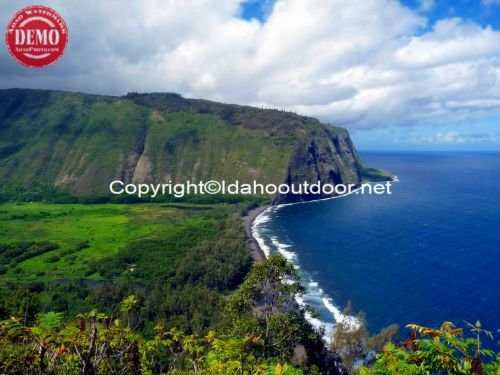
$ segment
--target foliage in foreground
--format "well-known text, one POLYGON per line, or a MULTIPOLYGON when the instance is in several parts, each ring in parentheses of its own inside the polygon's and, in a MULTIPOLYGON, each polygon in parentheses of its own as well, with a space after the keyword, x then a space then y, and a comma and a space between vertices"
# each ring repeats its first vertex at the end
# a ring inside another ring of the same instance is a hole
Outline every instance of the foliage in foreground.
MULTIPOLYGON (((0 367, 3 373, 14 374, 147 374, 159 373, 182 374, 195 373, 218 374, 236 373, 243 374, 301 374, 301 371, 287 364, 273 363, 257 357, 254 352, 262 339, 252 336, 240 338, 221 336, 212 331, 204 337, 189 335, 175 329, 167 330, 162 324, 158 324, 155 329, 156 333, 152 340, 146 340, 135 332, 124 322, 93 311, 87 314, 82 314, 72 323, 61 325, 61 314, 53 313, 42 314, 34 327, 25 327, 16 319, 2 322, 0 326, 0 367)), ((134 305, 124 301, 122 306, 125 311, 134 305)))
POLYGON ((62 314, 53 312, 39 314, 35 324, 27 326, 18 318, 12 318, 0 323, 0 372, 8 374, 246 374, 316 374, 320 372, 327 374, 338 374, 338 363, 328 362, 321 340, 304 318, 304 311, 298 306, 293 306, 293 298, 301 289, 296 270, 280 256, 274 256, 253 266, 242 286, 227 300, 222 327, 202 335, 190 334, 160 322, 156 324, 152 337, 143 336, 136 328, 140 310, 137 298, 131 294, 120 303, 118 316, 112 316, 94 311, 78 315, 74 320, 64 321, 62 314), (297 358, 297 349, 301 349, 302 356, 297 358))
POLYGON ((364 367, 359 370, 359 374, 364 375, 380 374, 395 375, 443 374, 458 375, 478 375, 489 374, 496 375, 500 374, 500 353, 495 354, 492 350, 483 349, 481 336, 486 336, 492 339, 492 334, 482 328, 480 322, 474 324, 466 323, 472 336, 468 337, 464 335, 463 329, 455 327, 452 322, 444 322, 438 330, 413 324, 406 326, 412 330, 410 335, 406 341, 397 346, 393 343, 387 343, 382 352, 378 355, 374 364, 371 368, 364 367))

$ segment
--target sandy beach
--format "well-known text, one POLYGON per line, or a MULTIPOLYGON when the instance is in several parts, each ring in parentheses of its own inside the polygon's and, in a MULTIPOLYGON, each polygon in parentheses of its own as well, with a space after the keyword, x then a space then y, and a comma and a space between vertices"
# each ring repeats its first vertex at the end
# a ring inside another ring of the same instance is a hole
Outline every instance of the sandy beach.
POLYGON ((266 258, 265 254, 260 247, 258 243, 255 239, 252 234, 252 226, 254 221, 257 216, 270 206, 261 206, 249 211, 247 215, 242 217, 250 248, 252 257, 254 261, 265 260, 266 258))

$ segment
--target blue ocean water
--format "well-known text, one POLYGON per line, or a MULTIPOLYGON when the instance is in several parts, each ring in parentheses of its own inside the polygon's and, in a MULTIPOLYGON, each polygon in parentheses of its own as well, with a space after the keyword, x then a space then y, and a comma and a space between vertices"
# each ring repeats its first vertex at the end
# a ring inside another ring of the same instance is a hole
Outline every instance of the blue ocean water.
POLYGON ((298 267, 308 291, 302 299, 317 309, 329 335, 339 311, 351 300, 355 310, 366 312, 370 333, 395 322, 403 328, 408 322, 437 327, 444 321, 451 321, 463 326, 463 321, 474 322, 479 319, 485 328, 496 331, 500 326, 500 154, 430 153, 367 153, 362 156, 367 165, 387 170, 398 176, 399 181, 392 186, 392 195, 352 195, 336 199, 286 206, 268 211, 256 221, 255 230, 260 243, 269 253, 279 251, 298 267))

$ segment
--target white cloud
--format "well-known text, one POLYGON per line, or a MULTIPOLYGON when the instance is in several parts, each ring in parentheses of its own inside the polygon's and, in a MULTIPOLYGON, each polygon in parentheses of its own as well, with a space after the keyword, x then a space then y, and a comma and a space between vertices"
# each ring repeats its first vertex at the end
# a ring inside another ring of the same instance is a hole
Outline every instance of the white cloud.
POLYGON ((424 143, 439 143, 458 144, 462 144, 466 142, 466 139, 457 132, 451 131, 452 132, 448 132, 444 133, 440 132, 437 133, 433 136, 426 138, 428 139, 423 139, 424 143))
POLYGON ((436 4, 435 0, 419 0, 419 7, 421 11, 426 12, 430 11, 434 8, 436 4))
POLYGON ((432 135, 424 136, 417 135, 412 133, 409 137, 400 137, 395 139, 395 143, 429 144, 442 144, 457 145, 485 143, 495 143, 500 141, 500 135, 494 132, 482 133, 462 133, 454 131, 450 131, 446 132, 438 132, 432 135))
POLYGON ((482 5, 485 6, 489 6, 500 5, 500 0, 481 0, 482 5))
POLYGON ((457 18, 441 20, 437 22, 432 31, 421 36, 411 38, 409 42, 396 51, 396 58, 398 62, 405 66, 426 68, 424 67, 442 66, 458 62, 475 61, 486 58, 499 56, 500 50, 500 32, 494 31, 490 27, 482 28, 476 24, 466 23, 457 18))
MULTIPOLYGON (((240 19, 241 5, 240 0, 177 0, 111 1, 89 0, 77 4, 61 0, 54 0, 49 3, 65 17, 70 29, 70 47, 62 60, 52 67, 42 70, 28 70, 14 63, 3 49, 0 55, 0 87, 30 87, 66 89, 115 94, 122 94, 128 91, 174 91, 184 95, 236 103, 282 107, 353 128, 459 121, 500 114, 500 32, 455 18, 441 20, 427 30, 427 19, 394 0, 277 0, 264 22, 240 19)), ((23 5, 29 5, 28 0, 9 1, 3 5, 0 20, 3 24, 23 5)), ((421 1, 421 7, 430 7, 432 2, 421 1)))

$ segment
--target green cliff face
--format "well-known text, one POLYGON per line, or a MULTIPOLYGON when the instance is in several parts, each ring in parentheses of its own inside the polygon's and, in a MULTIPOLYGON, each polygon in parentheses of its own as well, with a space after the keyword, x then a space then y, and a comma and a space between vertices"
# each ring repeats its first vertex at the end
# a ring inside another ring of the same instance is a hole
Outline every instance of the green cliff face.
MULTIPOLYGON (((149 183, 215 180, 267 183, 327 182, 360 184, 363 167, 346 130, 322 124, 315 119, 284 112, 234 105, 228 105, 202 100, 185 99, 175 94, 132 94, 122 97, 113 97, 54 91, 13 89, 0 91, 0 179, 6 185, 28 189, 35 186, 54 186, 77 196, 91 194, 108 195, 108 185, 114 178, 128 182, 145 182, 149 183)), ((275 202, 281 203, 311 198, 309 197, 276 197, 275 202)))

